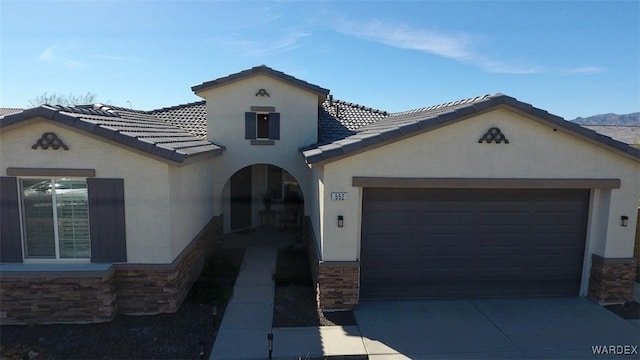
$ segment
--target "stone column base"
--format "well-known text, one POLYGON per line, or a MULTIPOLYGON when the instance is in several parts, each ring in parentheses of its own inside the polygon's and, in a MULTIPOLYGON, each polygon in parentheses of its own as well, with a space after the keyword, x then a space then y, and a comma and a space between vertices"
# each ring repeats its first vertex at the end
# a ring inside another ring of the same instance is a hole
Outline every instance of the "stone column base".
POLYGON ((601 304, 612 304, 623 303, 633 300, 633 295, 634 282, 636 275, 636 264, 634 258, 604 258, 593 253, 590 275, 588 294, 589 298, 601 304))
POLYGON ((335 262, 322 261, 309 217, 305 216, 303 220, 302 238, 307 247, 313 280, 316 285, 316 299, 318 308, 325 310, 349 310, 353 309, 357 306, 359 299, 359 262, 355 261, 335 262))
POLYGON ((317 294, 317 301, 319 308, 326 310, 348 310, 353 309, 357 306, 359 299, 359 264, 356 260, 352 262, 320 262, 318 267, 317 294))

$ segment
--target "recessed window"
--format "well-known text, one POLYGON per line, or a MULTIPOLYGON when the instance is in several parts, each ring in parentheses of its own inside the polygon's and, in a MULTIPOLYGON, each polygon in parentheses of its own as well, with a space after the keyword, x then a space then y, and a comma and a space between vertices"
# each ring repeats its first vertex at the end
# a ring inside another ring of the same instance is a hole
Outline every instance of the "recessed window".
POLYGON ((257 114, 257 138, 260 139, 269 139, 269 114, 257 114))
MULTIPOLYGON (((268 113, 245 112, 245 139, 256 140, 260 140, 264 142, 257 142, 257 144, 265 144, 264 140, 280 140, 280 114, 272 112, 268 113)), ((273 145, 274 141, 270 141, 269 144, 273 145)))
POLYGON ((40 178, 38 179, 24 179, 20 180, 22 209, 23 243, 26 259, 90 259, 90 244, 89 221, 88 196, 86 179, 66 178, 40 178))

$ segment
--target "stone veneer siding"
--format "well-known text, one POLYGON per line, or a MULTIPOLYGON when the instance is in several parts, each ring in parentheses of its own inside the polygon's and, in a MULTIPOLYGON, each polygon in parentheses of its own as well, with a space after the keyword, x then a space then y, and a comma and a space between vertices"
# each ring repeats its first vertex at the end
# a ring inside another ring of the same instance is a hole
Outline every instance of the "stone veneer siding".
POLYGON ((191 286, 201 272, 205 259, 222 240, 222 216, 213 218, 194 240, 172 264, 164 265, 155 265, 117 264, 102 272, 4 272, 0 284, 0 320, 1 324, 88 323, 111 321, 117 314, 144 314, 169 313, 177 311, 188 293, 191 286))
POLYGON ((633 292, 634 280, 636 276, 636 263, 634 258, 614 259, 606 258, 593 254, 592 261, 588 293, 588 297, 597 302, 603 304, 607 304, 624 303, 633 299, 633 292))
POLYGON ((305 217, 303 221, 303 227, 302 234, 303 240, 307 247, 311 266, 312 275, 316 288, 316 299, 318 308, 325 310, 348 310, 357 307, 359 299, 359 264, 357 261, 349 262, 326 262, 321 260, 318 251, 313 231, 309 217, 305 217))
POLYGON ((116 289, 114 279, 114 271, 113 267, 104 272, 68 273, 40 272, 36 273, 2 274, 2 280, 0 284, 0 324, 6 324, 87 323, 111 321, 117 312, 116 289))
POLYGON ((319 262, 319 272, 317 284, 317 299, 319 307, 326 310, 347 310, 356 308, 359 300, 359 262, 319 262))

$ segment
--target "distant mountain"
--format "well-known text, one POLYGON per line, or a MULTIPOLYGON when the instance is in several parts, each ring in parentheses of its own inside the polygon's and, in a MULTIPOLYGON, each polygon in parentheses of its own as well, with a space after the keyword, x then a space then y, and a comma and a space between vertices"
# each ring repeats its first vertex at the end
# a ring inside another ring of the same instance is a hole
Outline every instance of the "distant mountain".
POLYGON ((579 117, 570 121, 575 122, 581 125, 605 125, 640 126, 640 112, 635 113, 625 114, 620 115, 611 113, 605 114, 596 115, 587 117, 579 117))

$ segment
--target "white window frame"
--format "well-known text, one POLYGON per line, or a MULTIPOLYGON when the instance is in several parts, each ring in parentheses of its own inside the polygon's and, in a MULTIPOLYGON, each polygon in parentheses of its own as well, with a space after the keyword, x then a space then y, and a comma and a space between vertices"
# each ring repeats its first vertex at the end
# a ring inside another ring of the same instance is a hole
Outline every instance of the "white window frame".
POLYGON ((54 177, 52 176, 26 176, 17 178, 17 184, 19 199, 18 203, 20 216, 20 222, 21 242, 23 258, 24 263, 91 263, 91 247, 89 251, 90 254, 88 258, 60 258, 60 246, 58 224, 58 213, 56 204, 57 202, 55 191, 52 191, 52 208, 56 210, 52 211, 54 226, 55 258, 36 258, 27 256, 26 237, 26 217, 24 205, 23 180, 48 180, 52 182, 52 188, 55 179, 69 179, 82 180, 87 182, 87 178, 83 177, 63 176, 54 177))

